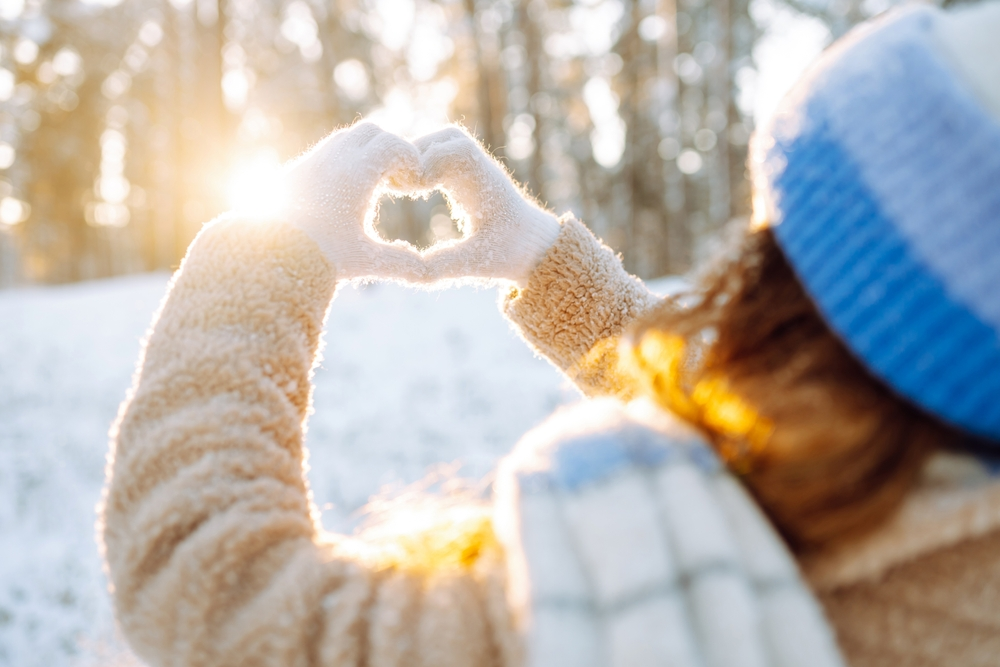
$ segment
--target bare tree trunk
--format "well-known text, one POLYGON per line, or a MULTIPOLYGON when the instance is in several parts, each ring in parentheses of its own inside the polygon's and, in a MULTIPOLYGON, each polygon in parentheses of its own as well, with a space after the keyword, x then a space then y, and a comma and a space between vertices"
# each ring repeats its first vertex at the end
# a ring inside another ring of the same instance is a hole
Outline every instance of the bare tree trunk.
POLYGON ((321 28, 318 35, 323 51, 321 66, 321 83, 326 111, 332 125, 338 125, 351 120, 344 117, 339 100, 339 95, 333 77, 339 59, 336 47, 342 30, 340 23, 340 13, 336 4, 319 2, 314 0, 310 5, 321 28))
MULTIPOLYGON (((716 54, 712 65, 707 72, 708 78, 707 86, 710 98, 718 107, 715 111, 725 114, 727 128, 731 93, 731 78, 729 73, 732 48, 731 40, 732 36, 730 9, 730 0, 713 0, 719 28, 719 38, 716 45, 716 54)), ((713 229, 719 229, 727 223, 731 217, 729 145, 724 128, 710 128, 717 133, 714 158, 715 164, 710 173, 711 177, 709 207, 708 213, 713 229)))
MULTIPOLYGON (((226 0, 199 0, 197 22, 192 25, 198 59, 197 67, 192 67, 196 77, 189 83, 195 87, 197 99, 193 100, 193 111, 197 124, 197 159, 189 165, 200 172, 198 182, 193 184, 193 195, 202 203, 205 217, 212 217, 226 208, 224 189, 217 181, 220 175, 229 174, 231 167, 231 153, 235 131, 235 118, 225 105, 222 87, 223 65, 222 51, 225 44, 226 0)), ((198 225, 193 219, 189 224, 198 225)))
POLYGON ((542 90, 542 71, 544 52, 539 26, 533 15, 538 8, 545 9, 545 0, 521 0, 518 15, 518 26, 525 39, 526 63, 527 74, 526 87, 528 94, 528 111, 533 119, 532 137, 536 149, 528 156, 527 175, 529 188, 542 202, 546 201, 543 168, 544 162, 542 152, 544 136, 544 127, 545 119, 537 107, 537 96, 542 90))
POLYGON ((157 102, 153 111, 153 123, 156 131, 153 137, 153 152, 157 153, 153 161, 153 174, 155 189, 152 204, 154 223, 155 267, 160 268, 170 268, 176 265, 180 246, 179 229, 182 219, 181 190, 177 166, 181 155, 179 134, 180 112, 178 106, 179 84, 174 67, 179 57, 178 18, 168 0, 164 0, 160 3, 162 7, 164 37, 155 56, 159 62, 155 63, 156 79, 155 85, 157 102))
POLYGON ((676 155, 682 143, 682 136, 678 113, 682 83, 674 69, 674 63, 679 51, 679 32, 677 18, 677 0, 659 0, 657 12, 668 27, 657 44, 657 75, 664 88, 666 105, 660 111, 662 119, 660 123, 661 141, 667 141, 664 149, 674 151, 674 159, 663 159, 663 209, 666 215, 666 243, 661 260, 666 273, 678 274, 688 269, 690 262, 690 251, 691 239, 684 214, 685 206, 684 177, 677 168, 676 155))
POLYGON ((632 272, 637 272, 636 198, 639 190, 638 173, 635 163, 637 159, 639 136, 636 85, 639 74, 637 25, 639 20, 639 9, 637 0, 629 0, 626 6, 627 22, 619 42, 618 51, 624 63, 619 112, 626 125, 626 134, 624 152, 622 156, 621 171, 624 198, 617 213, 621 228, 621 240, 625 267, 632 272))
POLYGON ((464 6, 472 31, 478 77, 477 86, 478 121, 473 129, 487 147, 498 157, 503 157, 503 120, 502 85, 499 75, 497 59, 496 35, 488 35, 481 29, 476 0, 464 0, 464 6))

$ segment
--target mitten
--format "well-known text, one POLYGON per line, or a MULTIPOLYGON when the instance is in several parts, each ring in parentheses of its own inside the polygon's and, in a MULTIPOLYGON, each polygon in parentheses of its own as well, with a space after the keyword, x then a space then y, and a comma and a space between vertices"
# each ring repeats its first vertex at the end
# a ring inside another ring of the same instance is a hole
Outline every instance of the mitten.
POLYGON ((464 238, 436 245, 424 255, 428 280, 442 280, 472 277, 508 280, 523 284, 558 236, 561 228, 557 218, 551 213, 542 209, 515 184, 507 172, 463 129, 453 126, 420 138, 414 142, 421 155, 423 163, 423 183, 427 189, 441 189, 458 219, 464 238))
POLYGON ((371 123, 361 123, 333 133, 286 168, 285 183, 289 198, 288 221, 313 239, 333 266, 338 280, 371 277, 419 281, 425 277, 420 255, 404 241, 389 243, 378 239, 374 227, 378 199, 385 191, 409 191, 419 187, 420 157, 415 146, 371 123))

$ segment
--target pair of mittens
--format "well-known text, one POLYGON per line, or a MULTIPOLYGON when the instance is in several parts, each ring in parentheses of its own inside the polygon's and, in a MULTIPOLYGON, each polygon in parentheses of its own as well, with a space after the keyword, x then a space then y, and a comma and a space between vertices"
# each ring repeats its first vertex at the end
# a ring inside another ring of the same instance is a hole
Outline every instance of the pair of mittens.
POLYGON ((334 267, 338 279, 371 278, 400 280, 411 283, 426 283, 470 277, 524 282, 558 236, 561 227, 555 215, 542 209, 516 185, 507 172, 463 129, 453 126, 409 142, 370 123, 361 123, 332 134, 288 167, 285 178, 290 199, 288 221, 311 236, 334 267), (441 189, 461 223, 463 238, 435 245, 422 255, 404 241, 384 242, 374 231, 375 206, 383 191, 409 195, 419 195, 441 189))

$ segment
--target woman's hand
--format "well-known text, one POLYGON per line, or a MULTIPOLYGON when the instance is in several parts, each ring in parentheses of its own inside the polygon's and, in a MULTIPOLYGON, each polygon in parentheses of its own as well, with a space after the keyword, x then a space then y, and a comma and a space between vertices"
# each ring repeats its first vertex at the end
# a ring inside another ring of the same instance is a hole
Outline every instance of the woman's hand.
POLYGON ((437 245, 424 255, 428 281, 472 277, 507 279, 523 284, 558 236, 561 228, 556 216, 540 207, 519 189, 504 169, 463 129, 454 126, 425 136, 415 141, 423 163, 423 183, 426 189, 442 189, 453 212, 461 219, 463 239, 437 245))
POLYGON ((333 266, 338 280, 371 277, 418 282, 424 280, 425 272, 419 254, 403 240, 390 243, 378 240, 374 227, 378 198, 384 190, 407 192, 420 189, 420 154, 411 143, 372 124, 365 122, 335 132, 286 168, 285 178, 289 196, 289 222, 307 233, 319 246, 333 266))

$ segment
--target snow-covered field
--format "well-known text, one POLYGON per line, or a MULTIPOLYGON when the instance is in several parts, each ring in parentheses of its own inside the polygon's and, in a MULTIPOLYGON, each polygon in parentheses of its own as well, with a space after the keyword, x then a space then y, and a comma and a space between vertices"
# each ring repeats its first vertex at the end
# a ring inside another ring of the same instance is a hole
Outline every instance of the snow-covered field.
MULTIPOLYGON (((94 537, 95 508, 102 486, 108 427, 128 386, 142 335, 165 289, 167 275, 151 274, 52 288, 34 288, 0 292, 0 666, 135 665, 115 631, 94 537)), ((497 313, 496 290, 458 289, 427 293, 389 284, 341 290, 330 317, 325 358, 316 378, 315 408, 309 435, 312 468, 310 477, 327 529, 350 530, 353 513, 384 486, 415 482, 436 464, 461 461, 463 476, 483 477, 524 432, 558 406, 579 396, 547 362, 534 357, 497 313)))

